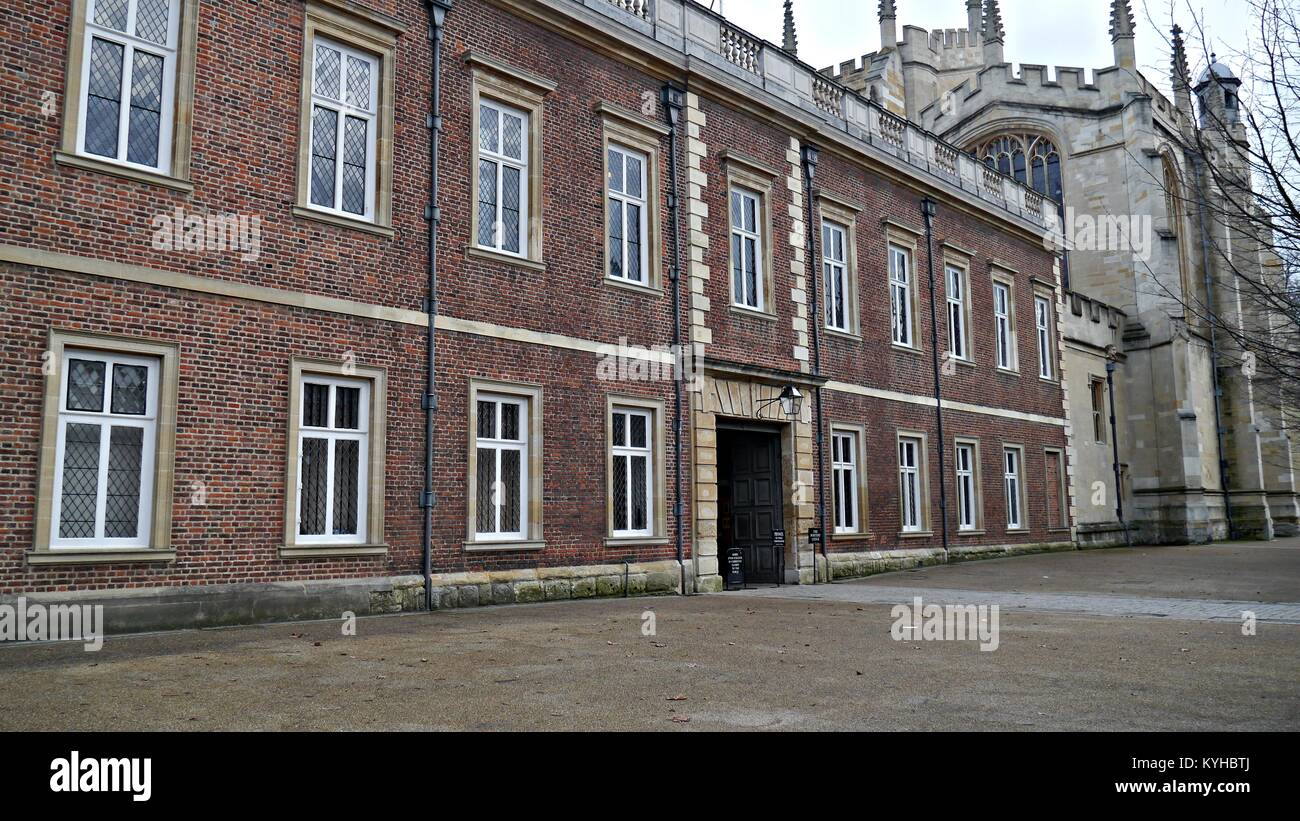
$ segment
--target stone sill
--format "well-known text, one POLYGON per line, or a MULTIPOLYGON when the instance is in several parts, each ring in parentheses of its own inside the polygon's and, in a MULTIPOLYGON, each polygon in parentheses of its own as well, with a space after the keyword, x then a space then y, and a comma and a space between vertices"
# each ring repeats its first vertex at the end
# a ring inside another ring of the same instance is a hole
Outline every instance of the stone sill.
POLYGON ((174 561, 176 557, 175 550, 149 549, 92 549, 27 551, 27 563, 32 566, 72 565, 89 564, 165 563, 174 561))
POLYGON ((608 286, 651 297, 662 296, 664 292, 662 287, 655 285, 641 284, 618 278, 607 275, 603 281, 608 286))
POLYGON ((476 259, 499 263, 517 267, 521 269, 539 273, 543 273, 548 269, 545 264, 522 257, 483 248, 473 245, 468 245, 465 249, 466 258, 476 259))
POLYGON ((728 307, 730 311, 733 315, 751 319, 767 321, 776 321, 778 317, 775 313, 740 305, 733 304, 728 307))
POLYGON ((167 188, 188 194, 193 192, 194 186, 190 181, 155 172, 151 172, 110 161, 60 151, 56 151, 53 158, 57 164, 89 171, 103 173, 128 180, 167 188))
POLYGON ((307 545, 285 545, 280 547, 278 553, 280 558, 289 559, 338 558, 372 556, 382 556, 388 553, 388 544, 349 544, 341 545, 319 544, 309 544, 307 545))
POLYGON ((292 213, 297 218, 315 221, 333 226, 357 230, 387 238, 395 237, 395 229, 362 219, 348 217, 304 206, 293 206, 292 213))
POLYGON ((606 537, 603 544, 608 548, 624 547, 661 546, 670 544, 672 540, 667 537, 659 537, 650 536, 646 537, 606 537))
POLYGON ((523 540, 519 541, 499 542, 466 541, 463 544, 463 549, 467 552, 496 552, 519 551, 540 551, 546 549, 546 542, 542 540, 523 540))

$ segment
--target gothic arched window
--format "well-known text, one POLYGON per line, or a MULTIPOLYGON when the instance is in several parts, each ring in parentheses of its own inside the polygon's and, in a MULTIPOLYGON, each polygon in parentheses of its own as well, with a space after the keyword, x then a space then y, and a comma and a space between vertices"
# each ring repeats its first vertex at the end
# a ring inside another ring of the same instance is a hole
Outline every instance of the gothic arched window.
POLYGON ((1062 179, 1060 154, 1053 142, 1047 137, 1029 133, 999 135, 987 140, 976 147, 972 153, 987 165, 1060 203, 1062 199, 1062 179))
POLYGON ((1179 282, 1182 290, 1181 299, 1184 305, 1186 315, 1193 319, 1198 317, 1204 292, 1202 284, 1197 282, 1188 259, 1188 248, 1184 234, 1186 211, 1179 171, 1171 155, 1167 152, 1162 154, 1161 160, 1166 213, 1166 228, 1175 236, 1177 253, 1175 259, 1178 269, 1179 282))

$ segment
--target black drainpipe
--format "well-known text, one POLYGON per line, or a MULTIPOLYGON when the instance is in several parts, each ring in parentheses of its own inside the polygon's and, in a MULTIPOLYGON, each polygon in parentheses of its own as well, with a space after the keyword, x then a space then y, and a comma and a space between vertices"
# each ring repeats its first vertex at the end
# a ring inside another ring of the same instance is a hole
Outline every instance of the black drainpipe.
POLYGON ((674 408, 673 429, 675 546, 680 575, 681 595, 688 595, 684 559, 684 536, 682 492, 682 465, 683 407, 682 384, 687 375, 684 369, 688 360, 682 343, 681 324, 681 244, 678 145, 678 126, 686 94, 679 88, 669 83, 662 88, 661 97, 669 127, 670 187, 667 200, 672 228, 672 259, 669 272, 672 289, 672 334, 674 350, 677 358, 677 371, 674 375, 674 408))
POLYGON ((933 255, 932 221, 937 211, 937 203, 928 196, 921 200, 921 209, 925 224, 930 305, 933 371, 938 444, 940 508, 942 546, 946 557, 949 551, 949 538, 946 499, 946 447, 944 429, 937 324, 936 284, 933 255))
POLYGON ((438 205, 439 143, 442 130, 440 73, 445 17, 452 4, 452 0, 427 0, 432 45, 430 111, 426 124, 430 134, 429 147, 429 201, 425 209, 425 218, 429 225, 428 240, 428 282, 424 308, 427 315, 426 388, 421 403, 425 416, 425 448, 424 487, 420 500, 423 516, 422 565, 426 610, 433 610, 432 575, 432 535, 435 498, 433 486, 435 417, 437 409, 435 327, 437 312, 437 241, 441 215, 438 205))
POLYGON ((1204 276, 1206 311, 1210 324, 1210 335, 1216 438, 1219 454, 1219 468, 1225 508, 1225 515, 1229 540, 1235 538, 1229 483, 1228 461, 1224 448, 1224 429, 1222 420, 1221 401, 1222 389, 1219 376, 1220 356, 1217 341, 1217 327, 1218 321, 1210 265, 1210 242, 1205 216, 1208 192, 1204 186, 1202 157, 1197 149, 1191 152, 1199 198, 1198 220, 1202 244, 1202 261, 1204 276))
MULTIPOLYGON (((820 228, 815 224, 815 211, 813 201, 813 184, 819 157, 819 148, 805 142, 801 152, 805 186, 807 232, 808 236, 806 270, 812 286, 811 320, 813 332, 813 375, 820 383, 821 371, 820 329, 824 319, 821 312, 819 296, 822 271, 817 252, 817 236, 820 228)), ((814 386, 814 415, 817 474, 817 507, 818 525, 821 536, 820 548, 826 569, 826 581, 831 582, 830 567, 826 544, 828 537, 826 529, 824 456, 825 452, 823 402, 822 388, 820 384, 814 386)), ((814 547, 813 563, 814 583, 817 583, 816 551, 814 547)))
POLYGON ((1109 423, 1111 436, 1113 463, 1113 471, 1117 495, 1116 504, 1116 509, 1118 521, 1124 531, 1127 545, 1132 547, 1132 538, 1125 520, 1123 501, 1123 490, 1121 482, 1121 467, 1117 433, 1117 423, 1114 384, 1114 373, 1117 366, 1114 357, 1108 357, 1106 365, 1109 400, 1109 423))

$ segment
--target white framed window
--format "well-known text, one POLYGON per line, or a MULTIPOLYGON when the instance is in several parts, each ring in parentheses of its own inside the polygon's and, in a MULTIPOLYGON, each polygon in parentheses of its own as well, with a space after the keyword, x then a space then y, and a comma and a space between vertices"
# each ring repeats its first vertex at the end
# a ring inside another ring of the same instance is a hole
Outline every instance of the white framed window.
POLYGON ((150 546, 158 421, 160 361, 152 358, 67 348, 62 359, 51 519, 50 549, 137 548, 150 546))
POLYGON ((76 152, 133 167, 165 174, 171 173, 172 143, 175 115, 180 0, 87 0, 81 84, 76 152))
POLYGON ((483 248, 519 256, 528 254, 529 192, 530 116, 527 112, 481 97, 478 115, 479 119, 477 244, 483 248))
POLYGON ((730 193, 731 253, 733 301, 735 305, 760 310, 764 308, 764 286, 761 196, 757 192, 735 186, 730 193))
POLYGON ((311 208, 351 217, 373 221, 375 216, 376 156, 379 97, 379 58, 318 35, 314 40, 311 103, 309 204, 311 208))
POLYGON ((1004 474, 1007 512, 1007 530, 1019 530, 1024 528, 1022 485, 1022 452, 1017 448, 1009 448, 1004 448, 1004 474))
POLYGON ((344 379, 312 374, 302 375, 299 385, 300 414, 297 449, 298 466, 297 544, 363 544, 367 538, 370 451, 371 383, 367 380, 344 379))
POLYGON ((946 267, 949 346, 949 353, 954 358, 964 360, 970 359, 966 322, 967 310, 966 272, 962 269, 951 265, 946 267))
POLYGON ((522 397, 479 393, 477 400, 475 454, 477 462, 475 478, 476 509, 475 534, 477 539, 487 541, 525 540, 528 534, 529 464, 529 401, 522 397))
POLYGON ((1054 370, 1052 363, 1051 320, 1051 305, 1047 298, 1040 296, 1036 296, 1034 301, 1035 307, 1035 323, 1038 347, 1039 376, 1044 379, 1053 379, 1054 370))
POLYGON ((617 538, 654 535, 654 467, 653 414, 648 410, 615 407, 611 420, 611 496, 613 519, 613 536, 617 538))
POLYGON ((996 355, 996 364, 999 369, 1012 370, 1015 366, 1014 339, 1011 310, 1011 292, 1009 286, 1000 282, 993 282, 993 289, 996 355))
POLYGON ((846 332, 851 332, 849 297, 848 232, 845 226, 829 221, 823 221, 822 244, 825 312, 826 327, 846 332))
POLYGON ((639 284, 648 284, 648 243, 647 239, 649 216, 647 212, 647 157, 643 153, 611 144, 607 156, 609 277, 639 284))
POLYGON ((958 525, 960 531, 972 531, 977 529, 979 524, 978 507, 978 493, 976 466, 977 454, 975 444, 958 442, 956 446, 955 457, 958 504, 958 525))
POLYGON ((902 531, 906 533, 922 532, 924 527, 924 519, 922 495, 921 453, 922 447, 921 440, 913 437, 900 437, 899 443, 900 498, 902 531))
POLYGON ((859 504, 859 450, 857 433, 847 431, 837 431, 832 433, 832 465, 834 516, 834 532, 838 534, 853 534, 861 532, 859 504))
POLYGON ((892 340, 894 344, 909 347, 915 347, 914 332, 910 251, 895 245, 889 245, 889 263, 892 340))

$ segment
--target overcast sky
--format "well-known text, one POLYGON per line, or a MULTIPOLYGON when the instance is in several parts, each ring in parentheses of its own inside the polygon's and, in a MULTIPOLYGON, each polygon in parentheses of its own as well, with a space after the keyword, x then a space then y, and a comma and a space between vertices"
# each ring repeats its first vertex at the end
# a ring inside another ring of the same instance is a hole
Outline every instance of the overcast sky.
MULTIPOLYGON (((1006 34, 1006 58, 1009 62, 1083 67, 1090 70, 1114 64, 1109 34, 1110 0, 1002 0, 1001 6, 1006 34)), ((1202 16, 1212 46, 1231 66, 1230 52, 1245 49, 1250 18, 1247 0, 1133 0, 1134 13, 1138 25, 1137 46, 1140 69, 1160 87, 1168 86, 1168 35, 1171 1, 1176 7, 1175 17, 1185 30, 1194 29, 1193 15, 1202 16)), ((879 49, 879 29, 876 0, 794 0, 801 59, 821 69, 879 49)), ((783 0, 713 0, 714 9, 721 1, 726 18, 774 43, 781 43, 783 0)), ((966 27, 966 0, 896 0, 900 38, 903 25, 915 25, 926 29, 966 27)), ((1205 64, 1204 48, 1188 43, 1193 78, 1205 64)))

